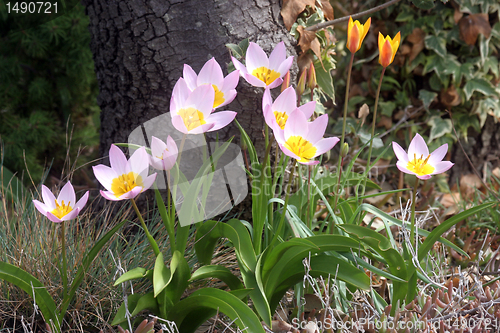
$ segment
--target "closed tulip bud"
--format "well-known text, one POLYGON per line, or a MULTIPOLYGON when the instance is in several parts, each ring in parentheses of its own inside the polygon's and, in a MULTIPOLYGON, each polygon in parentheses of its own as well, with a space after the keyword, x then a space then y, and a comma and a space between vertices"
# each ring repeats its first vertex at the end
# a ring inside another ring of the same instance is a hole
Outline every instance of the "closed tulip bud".
POLYGON ((341 149, 341 150, 340 154, 342 158, 344 158, 348 155, 349 151, 349 146, 347 142, 345 142, 341 149))
POLYGON ((389 66, 393 61, 396 53, 400 44, 400 32, 397 33, 393 41, 390 36, 385 37, 379 32, 378 42, 379 50, 379 63, 384 67, 389 66))
POLYGON ((350 17, 348 22, 347 39, 346 47, 353 53, 357 52, 360 48, 363 41, 370 27, 371 23, 371 17, 363 25, 357 20, 353 22, 352 17, 350 17))
POLYGON ((308 70, 303 70, 299 79, 296 90, 298 96, 300 99, 300 97, 304 92, 306 87, 307 71, 308 70))
POLYGON ((281 85, 281 92, 282 92, 290 86, 290 72, 288 71, 283 78, 283 81, 281 85))
POLYGON ((317 84, 316 77, 315 68, 313 63, 311 61, 309 69, 309 76, 307 81, 308 87, 311 91, 315 88, 317 84))

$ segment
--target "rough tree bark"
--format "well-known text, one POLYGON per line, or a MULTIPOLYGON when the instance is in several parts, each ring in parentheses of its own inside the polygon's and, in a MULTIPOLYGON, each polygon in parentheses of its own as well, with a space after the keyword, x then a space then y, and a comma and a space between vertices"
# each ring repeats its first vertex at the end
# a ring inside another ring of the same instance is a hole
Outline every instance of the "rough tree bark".
MULTIPOLYGON (((197 73, 208 59, 215 57, 225 71, 230 58, 225 43, 237 43, 246 38, 257 43, 268 52, 280 41, 285 41, 289 55, 295 55, 294 42, 282 24, 279 0, 144 0, 82 0, 90 19, 91 44, 100 91, 98 101, 101 111, 100 154, 105 157, 112 143, 125 142, 131 131, 145 122, 169 110, 171 92, 175 83, 182 74, 183 64, 188 63, 197 73)), ((264 152, 264 145, 262 131, 264 123, 261 110, 262 90, 253 88, 240 78, 237 98, 225 109, 239 112, 237 118, 254 142, 258 151, 264 152)), ((225 140, 233 135, 240 136, 237 128, 233 125, 219 131, 219 138, 225 140)))

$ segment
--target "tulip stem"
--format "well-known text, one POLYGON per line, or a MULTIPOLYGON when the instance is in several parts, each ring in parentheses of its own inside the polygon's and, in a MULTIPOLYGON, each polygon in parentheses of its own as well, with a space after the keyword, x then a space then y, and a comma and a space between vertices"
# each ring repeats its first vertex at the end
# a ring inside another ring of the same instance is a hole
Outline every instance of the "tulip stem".
MULTIPOLYGON (((374 139, 376 123, 378 104, 380 93, 382 83, 386 67, 383 67, 379 81, 378 87, 377 89, 375 102, 373 116, 372 120, 371 139, 369 147, 368 155, 367 160, 367 171, 369 170, 371 166, 370 165, 371 161, 372 149, 374 139)), ((366 187, 367 177, 365 177, 364 181, 364 185, 362 189, 362 195, 360 196, 364 196, 366 187)))
POLYGON ((415 242, 415 235, 416 231, 415 220, 416 200, 417 195, 417 191, 419 183, 419 179, 420 178, 416 177, 412 198, 411 213, 411 223, 410 238, 411 246, 413 246, 415 242))
POLYGON ((160 252, 159 248, 156 242, 150 233, 138 208, 134 199, 132 199, 134 198, 130 199, 138 217, 142 227, 154 252, 156 257, 157 256, 158 256, 160 252))
POLYGON ((289 199, 292 185, 293 183, 295 170, 297 162, 295 161, 294 160, 293 164, 286 189, 285 202, 284 200, 283 212, 278 226, 276 230, 275 228, 275 233, 272 240, 270 244, 272 245, 276 241, 280 234, 282 229, 283 229, 285 218, 286 213, 289 199))
POLYGON ((65 233, 65 223, 63 220, 61 223, 61 236, 62 256, 62 272, 63 294, 63 299, 66 297, 67 293, 67 287, 68 283, 67 274, 67 261, 66 254, 65 233))

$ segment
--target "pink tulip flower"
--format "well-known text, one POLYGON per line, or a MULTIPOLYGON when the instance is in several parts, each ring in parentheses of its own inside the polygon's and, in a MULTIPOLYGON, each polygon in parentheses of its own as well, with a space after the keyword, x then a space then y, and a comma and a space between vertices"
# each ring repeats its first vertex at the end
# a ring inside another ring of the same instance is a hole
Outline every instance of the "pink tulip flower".
POLYGON ((300 164, 313 165, 320 163, 312 159, 332 149, 340 139, 336 137, 323 138, 328 122, 328 115, 322 115, 312 122, 308 122, 306 116, 303 112, 299 112, 295 111, 290 114, 284 128, 284 131, 275 131, 276 140, 284 154, 296 159, 300 164))
POLYGON ((271 89, 277 87, 282 83, 282 79, 291 67, 293 60, 293 56, 286 58, 286 50, 283 42, 278 43, 268 58, 266 54, 261 47, 251 41, 247 50, 245 61, 246 66, 244 65, 233 57, 232 56, 232 61, 236 69, 239 70, 245 80, 252 85, 258 87, 268 87, 271 89))
POLYGON ((171 169, 175 164, 177 159, 178 153, 178 149, 176 144, 172 137, 168 136, 166 143, 159 139, 153 136, 151 143, 151 150, 150 163, 152 167, 158 170, 163 170, 167 171, 171 169))
POLYGON ((156 177, 156 173, 148 176, 149 164, 149 159, 145 148, 141 147, 133 153, 128 161, 123 152, 115 145, 111 145, 109 153, 110 167, 101 164, 93 167, 94 174, 97 179, 107 191, 100 191, 101 195, 108 200, 117 201, 127 199, 133 199, 142 192, 150 188, 156 177))
POLYGON ((454 163, 447 161, 442 161, 447 152, 448 148, 447 144, 442 145, 429 155, 428 147, 423 138, 417 133, 411 142, 407 153, 400 145, 395 142, 392 142, 394 152, 398 160, 396 165, 400 171, 409 174, 415 175, 420 179, 429 179, 433 175, 443 173, 452 167, 454 163))
POLYGON ((223 107, 233 101, 237 93, 235 89, 239 80, 239 71, 234 71, 225 77, 219 64, 214 57, 206 62, 200 71, 198 76, 193 69, 185 63, 183 73, 183 77, 191 91, 195 90, 198 87, 205 84, 210 85, 214 88, 215 94, 213 108, 223 107))
POLYGON ((46 186, 42 185, 42 193, 43 203, 37 200, 33 200, 33 202, 38 211, 52 221, 57 223, 74 219, 80 212, 87 203, 89 195, 88 191, 84 194, 78 202, 76 202, 76 197, 74 189, 71 183, 69 181, 61 190, 57 198, 57 200, 53 194, 46 186))
POLYGON ((316 103, 315 101, 309 102, 299 107, 296 104, 297 98, 295 90, 293 87, 288 87, 278 96, 274 102, 273 101, 270 93, 270 89, 266 87, 263 97, 263 113, 267 124, 273 131, 284 130, 285 125, 290 114, 296 110, 298 110, 304 114, 307 120, 311 117, 314 112, 316 103))
POLYGON ((237 113, 233 111, 220 111, 212 114, 215 95, 215 89, 210 85, 205 84, 197 87, 191 92, 186 81, 184 78, 180 78, 174 87, 170 104, 170 110, 172 117, 172 124, 176 129, 185 134, 200 134, 210 131, 214 131, 224 127, 234 120, 237 113))

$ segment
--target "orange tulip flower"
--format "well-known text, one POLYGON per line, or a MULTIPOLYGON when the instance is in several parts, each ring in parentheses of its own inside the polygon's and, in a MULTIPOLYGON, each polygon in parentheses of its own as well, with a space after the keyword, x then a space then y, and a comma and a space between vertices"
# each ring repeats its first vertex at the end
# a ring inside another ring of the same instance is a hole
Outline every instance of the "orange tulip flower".
POLYGON ((347 43, 346 45, 352 54, 353 53, 357 52, 360 48, 363 41, 370 27, 371 21, 370 17, 363 25, 357 20, 353 22, 352 17, 349 17, 348 27, 347 34, 347 43))
POLYGON ((384 68, 390 65, 393 61, 396 53, 400 44, 400 32, 398 32, 393 40, 388 36, 384 38, 382 34, 379 32, 378 42, 379 50, 379 62, 384 68))

